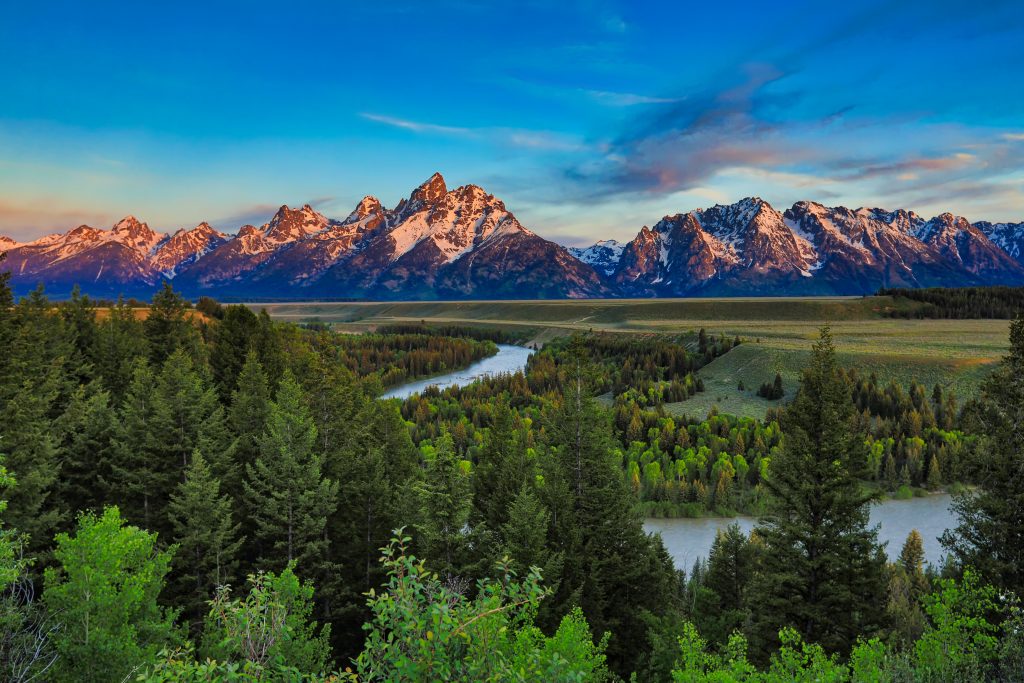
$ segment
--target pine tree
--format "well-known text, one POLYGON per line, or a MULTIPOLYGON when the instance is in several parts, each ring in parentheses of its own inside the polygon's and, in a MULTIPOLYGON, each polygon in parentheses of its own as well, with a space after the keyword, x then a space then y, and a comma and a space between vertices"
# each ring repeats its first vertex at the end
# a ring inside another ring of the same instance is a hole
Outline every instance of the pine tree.
MULTIPOLYGON (((114 486, 120 495, 126 518, 141 524, 148 529, 166 533, 170 529, 166 515, 166 507, 171 494, 182 480, 193 451, 200 446, 200 432, 215 415, 218 407, 215 394, 194 369, 191 358, 181 349, 177 349, 168 356, 159 373, 154 376, 147 366, 139 362, 122 411, 119 432, 115 439, 115 478, 122 486, 114 486)), ((218 459, 222 453, 213 453, 218 459)))
POLYGON ((10 399, 0 405, 0 451, 6 454, 6 467, 19 483, 9 492, 5 523, 28 536, 30 553, 36 554, 49 547, 54 533, 61 521, 62 502, 54 496, 59 474, 58 446, 48 414, 57 396, 55 372, 45 374, 35 383, 27 381, 10 399))
POLYGON ((892 640, 904 647, 908 647, 918 639, 924 630, 927 622, 920 600, 929 592, 929 582, 924 572, 924 559, 923 540, 916 529, 910 532, 902 548, 897 563, 890 566, 889 575, 887 613, 892 625, 892 640))
POLYGON ((926 484, 928 488, 934 491, 940 489, 942 485, 942 478, 941 471, 938 460, 938 457, 933 455, 930 459, 927 476, 926 484))
POLYGON ((287 366, 282 340, 274 323, 265 309, 261 309, 257 316, 259 325, 257 334, 254 341, 254 347, 261 364, 269 377, 273 378, 280 377, 287 366))
MULTIPOLYGON (((14 334, 13 323, 13 317, 14 299, 10 284, 11 275, 10 271, 0 267, 0 343, 0 348, 9 349, 14 334)), ((8 357, 0 353, 0 376, 5 375, 7 370, 8 357)), ((6 252, 1 252, 0 257, 0 266, 6 258, 6 252)))
POLYGON ((551 522, 551 515, 535 492, 532 484, 524 484, 508 509, 508 521, 502 526, 501 533, 503 541, 502 554, 507 555, 511 562, 511 566, 518 576, 526 576, 531 568, 540 569, 545 585, 551 589, 557 588, 557 581, 561 568, 561 555, 547 548, 547 538, 551 522))
POLYGON ((468 527, 472 505, 472 491, 469 476, 461 467, 450 435, 446 432, 437 441, 433 458, 428 460, 426 474, 418 490, 420 509, 417 538, 423 550, 421 554, 430 569, 436 572, 450 582, 460 580, 470 584, 468 573, 472 561, 470 535, 468 527))
POLYGON ((320 593, 330 592, 332 633, 339 656, 355 656, 357 645, 363 641, 362 625, 369 617, 363 593, 381 586, 385 578, 384 569, 379 560, 380 548, 387 544, 394 529, 411 523, 416 517, 417 498, 414 494, 414 485, 420 474, 420 457, 398 412, 392 403, 369 400, 355 387, 350 388, 357 395, 348 397, 359 410, 354 417, 347 418, 347 409, 336 413, 334 419, 342 421, 331 425, 330 451, 324 462, 324 475, 340 484, 337 509, 328 526, 333 562, 341 569, 329 582, 317 582, 320 593))
POLYGON ((927 593, 929 587, 927 578, 924 571, 924 560, 925 556, 922 537, 916 529, 912 529, 904 543, 899 556, 899 564, 910 580, 914 593, 915 600, 927 593))
POLYGON ((751 605, 758 598, 750 593, 758 566, 760 546, 751 540, 735 522, 724 530, 719 530, 709 553, 703 585, 711 594, 711 600, 706 600, 707 608, 697 621, 703 635, 711 642, 725 643, 729 635, 746 626, 751 614, 751 605))
POLYGON ((964 413, 969 430, 980 435, 983 443, 973 464, 975 480, 981 485, 977 492, 956 496, 953 507, 959 519, 958 527, 943 534, 942 542, 960 565, 974 567, 986 582, 1024 596, 1024 546, 1020 535, 1024 525, 1024 428, 1024 338, 1024 314, 1020 314, 1010 325, 1010 351, 999 367, 983 384, 978 402, 964 413))
POLYGON ((252 542, 264 568, 279 570, 295 560, 300 575, 315 578, 327 555, 328 543, 325 532, 327 520, 335 510, 338 485, 323 477, 321 470, 321 457, 314 451, 316 428, 305 407, 301 389, 290 372, 285 371, 275 401, 271 402, 265 435, 259 440, 260 454, 254 463, 247 466, 247 479, 243 483, 247 513, 254 523, 252 542))
POLYGON ((654 615, 665 615, 677 607, 673 598, 674 570, 668 560, 644 532, 638 510, 622 476, 619 454, 612 449, 613 440, 609 415, 602 411, 591 396, 590 375, 583 338, 577 337, 571 340, 561 402, 544 417, 547 453, 543 459, 544 479, 543 499, 551 515, 549 550, 563 554, 562 572, 557 578, 558 590, 541 606, 546 620, 555 622, 574 605, 579 605, 596 632, 611 631, 615 634, 609 645, 608 660, 622 676, 633 670, 646 652, 635 644, 645 642, 648 626, 640 616, 645 610, 654 615))
MULTIPOLYGON (((233 392, 228 418, 228 424, 237 438, 235 458, 242 472, 254 464, 259 454, 259 443, 265 431, 270 411, 270 392, 266 375, 255 351, 251 350, 247 355, 245 363, 239 375, 237 389, 233 392)), ((241 495, 241 480, 234 482, 225 479, 224 484, 228 493, 240 499, 241 495)))
POLYGON ((318 448, 325 456, 325 471, 330 472, 330 463, 336 456, 345 457, 351 452, 353 444, 360 432, 359 427, 365 427, 359 421, 359 415, 369 401, 357 379, 347 368, 337 363, 329 363, 319 356, 312 356, 308 370, 302 378, 302 384, 311 415, 317 428, 318 448))
POLYGON ((808 366, 804 369, 799 392, 783 416, 782 429, 786 437, 779 453, 772 460, 766 484, 771 494, 768 513, 761 521, 756 531, 766 544, 755 604, 755 630, 763 653, 767 644, 773 644, 780 627, 792 624, 808 641, 818 642, 829 651, 847 652, 859 635, 870 634, 881 626, 884 556, 877 540, 877 531, 868 527, 869 508, 876 495, 864 492, 859 479, 866 473, 866 450, 862 437, 851 428, 857 418, 848 380, 837 364, 831 333, 826 325, 813 349, 808 366))
POLYGON ((226 403, 237 387, 238 376, 247 361, 248 353, 252 351, 259 329, 259 321, 256 314, 243 304, 224 307, 222 319, 213 327, 210 355, 210 365, 212 369, 215 384, 222 398, 226 403))
POLYGON ((68 364, 79 383, 87 382, 93 378, 99 330, 96 319, 96 310, 89 297, 81 295, 80 289, 77 284, 73 287, 71 299, 59 305, 59 312, 72 345, 73 353, 68 359, 68 364))
POLYGON ((222 405, 216 405, 212 412, 202 421, 197 432, 197 447, 202 452, 213 475, 220 480, 222 489, 226 491, 234 490, 241 491, 242 469, 237 458, 238 439, 234 434, 228 423, 227 412, 222 405), (235 487, 230 488, 228 482, 235 487))
POLYGON ((185 349, 193 358, 198 357, 200 344, 197 331, 188 317, 189 303, 177 293, 173 289, 169 282, 165 282, 161 290, 154 295, 146 317, 143 323, 144 334, 148 342, 151 362, 159 366, 178 349, 185 349))
POLYGON ((527 459, 526 451, 513 422, 514 414, 506 401, 501 401, 494 407, 493 420, 478 457, 478 461, 472 476, 474 513, 476 519, 483 522, 491 532, 498 532, 509 518, 511 505, 519 495, 524 485, 532 482, 532 466, 527 459))
POLYGON ((217 587, 232 583, 237 577, 237 555, 243 539, 239 535, 240 525, 235 523, 232 516, 233 504, 229 497, 221 493, 219 481, 210 470, 201 452, 197 450, 182 482, 172 496, 168 508, 173 540, 178 548, 174 559, 171 586, 174 603, 183 608, 185 618, 195 634, 208 610, 207 604, 214 594, 217 587))
POLYGON ((155 383, 154 392, 154 410, 151 424, 156 450, 154 456, 175 471, 175 486, 182 478, 192 453, 198 445, 200 427, 215 411, 218 406, 215 392, 209 388, 195 368, 192 360, 183 349, 177 349, 168 356, 155 383))
MULTIPOLYGON (((67 405, 75 385, 68 371, 67 361, 75 352, 68 329, 61 317, 53 313, 51 305, 40 287, 21 299, 13 309, 5 310, 3 316, 8 345, 0 351, 0 449, 7 456, 6 467, 19 483, 10 493, 6 522, 28 536, 27 550, 32 554, 45 553, 66 509, 57 494, 60 462, 58 431, 55 422, 67 405)), ((9 292, 4 281, 0 285, 0 299, 9 299, 9 292)))
POLYGON ((143 332, 142 322, 137 318, 135 312, 123 299, 119 299, 116 305, 110 308, 105 319, 99 322, 94 356, 97 375, 111 394, 112 406, 119 407, 125 398, 132 379, 133 369, 137 360, 148 356, 148 342, 143 332))
POLYGON ((899 482, 894 454, 890 451, 886 456, 885 467, 885 481, 889 490, 895 490, 897 487, 899 482))
POLYGON ((58 455, 60 466, 58 497, 64 508, 64 520, 72 520, 78 511, 99 510, 108 502, 109 488, 113 473, 114 441, 116 430, 116 414, 110 403, 110 394, 96 381, 79 387, 73 395, 67 408, 55 423, 56 431, 60 436, 58 455))

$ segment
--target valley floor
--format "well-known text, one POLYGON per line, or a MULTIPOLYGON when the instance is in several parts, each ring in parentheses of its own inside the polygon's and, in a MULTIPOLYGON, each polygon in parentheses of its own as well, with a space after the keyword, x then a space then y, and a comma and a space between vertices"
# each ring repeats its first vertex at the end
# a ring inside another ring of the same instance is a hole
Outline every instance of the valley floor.
POLYGON ((383 324, 414 322, 470 324, 498 328, 523 335, 533 345, 580 330, 669 334, 694 332, 704 327, 709 333, 740 337, 745 343, 699 370, 707 390, 684 402, 668 406, 672 412, 703 416, 715 405, 722 412, 758 417, 782 401, 769 401, 756 396, 757 386, 781 374, 788 397, 795 391, 797 378, 823 323, 831 324, 842 364, 906 385, 913 379, 929 387, 938 383, 964 400, 974 394, 980 381, 1007 350, 1008 320, 910 320, 887 317, 887 313, 908 305, 888 297, 811 297, 783 298, 416 302, 339 303, 321 302, 250 304, 254 308, 265 308, 272 317, 296 322, 314 320, 329 323, 339 331, 362 332, 383 324))

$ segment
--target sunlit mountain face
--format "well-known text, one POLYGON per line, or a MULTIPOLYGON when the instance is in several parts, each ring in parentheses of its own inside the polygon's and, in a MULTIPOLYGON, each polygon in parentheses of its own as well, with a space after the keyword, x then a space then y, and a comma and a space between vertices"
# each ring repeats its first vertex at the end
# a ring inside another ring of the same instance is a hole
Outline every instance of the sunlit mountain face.
POLYGON ((602 239, 590 247, 567 249, 526 229, 502 201, 474 184, 451 189, 437 172, 389 210, 376 197, 365 196, 343 220, 330 219, 307 205, 297 209, 283 206, 262 226, 245 225, 234 234, 219 233, 206 223, 169 234, 158 233, 131 215, 106 231, 86 226, 21 245, 5 237, 8 267, 16 290, 29 290, 41 282, 56 296, 65 295, 76 285, 94 295, 149 294, 165 279, 190 295, 210 294, 221 297, 415 299, 653 297, 659 296, 868 294, 882 287, 956 286, 1024 283, 1020 225, 977 223, 947 212, 928 220, 910 211, 835 207, 804 200, 781 212, 759 197, 666 216, 625 243, 602 239))

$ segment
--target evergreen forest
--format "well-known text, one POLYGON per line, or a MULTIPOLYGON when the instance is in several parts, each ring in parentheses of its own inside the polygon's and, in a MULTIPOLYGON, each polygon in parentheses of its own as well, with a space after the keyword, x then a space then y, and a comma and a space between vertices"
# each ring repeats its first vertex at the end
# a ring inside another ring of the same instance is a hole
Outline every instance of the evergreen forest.
POLYGON ((897 385, 838 363, 831 329, 822 327, 796 390, 785 393, 780 379, 765 376, 762 391, 781 402, 762 420, 725 414, 686 416, 666 410, 705 389, 697 370, 747 341, 706 332, 675 335, 574 334, 549 341, 532 354, 524 371, 400 399, 380 399, 385 388, 467 366, 516 338, 498 330, 397 324, 360 335, 342 335, 321 324, 282 323, 242 305, 187 301, 167 285, 142 309, 137 302, 51 301, 40 288, 17 301, 0 278, 0 681, 716 681, 1021 681, 1024 670, 1024 316, 1009 323, 1009 351, 976 395, 963 402, 942 386, 897 385), (957 523, 941 540, 949 559, 940 567, 925 564, 922 536, 913 531, 890 561, 868 519, 871 506, 885 496, 905 497, 952 490, 957 523), (758 517, 751 534, 733 526, 718 534, 707 560, 677 568, 660 537, 644 531, 644 517, 739 513, 758 517))

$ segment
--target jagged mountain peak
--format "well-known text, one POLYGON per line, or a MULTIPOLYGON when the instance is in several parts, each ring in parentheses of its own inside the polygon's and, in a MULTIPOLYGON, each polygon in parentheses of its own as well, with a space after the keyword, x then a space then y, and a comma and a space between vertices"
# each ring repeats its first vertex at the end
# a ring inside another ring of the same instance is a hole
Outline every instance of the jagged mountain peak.
POLYGON ((383 212, 384 208, 379 199, 371 195, 366 195, 360 201, 355 208, 344 221, 346 223, 356 222, 372 215, 378 214, 383 212))
POLYGON ((419 202, 425 204, 433 203, 446 195, 448 191, 444 178, 439 172, 436 172, 414 190, 410 196, 410 202, 419 202))
POLYGON ((85 224, 83 224, 71 230, 66 234, 66 238, 70 240, 87 239, 93 239, 99 236, 103 232, 85 224))
POLYGON ((745 198, 732 204, 718 204, 709 208, 692 212, 698 219, 702 228, 709 233, 729 244, 742 240, 749 230, 774 229, 782 222, 782 215, 764 200, 757 196, 745 198))
POLYGON ((133 215, 129 214, 116 223, 112 228, 112 232, 127 232, 136 231, 144 228, 148 229, 148 225, 141 221, 133 215))
POLYGON ((105 237, 121 243, 146 254, 152 251, 167 236, 154 231, 144 222, 132 215, 128 215, 116 223, 105 237))
POLYGON ((916 236, 923 241, 930 242, 937 240, 944 240, 955 239, 956 234, 969 231, 972 227, 967 219, 949 212, 944 212, 922 223, 916 231, 916 236))
POLYGON ((191 229, 179 229, 172 235, 160 243, 154 251, 151 261, 152 266, 165 277, 173 277, 182 267, 195 262, 202 256, 229 239, 227 235, 216 230, 204 221, 191 229))
POLYGON ((180 235, 184 235, 188 234, 195 235, 214 235, 219 237, 226 238, 227 235, 217 230, 210 224, 206 221, 203 221, 192 228, 180 228, 171 235, 171 239, 180 235))
POLYGON ((501 200, 474 183, 449 189, 441 175, 435 173, 390 211, 371 195, 363 197, 344 221, 330 220, 307 204, 294 208, 284 204, 262 227, 243 226, 235 236, 222 234, 205 221, 169 236, 157 233, 136 217, 128 215, 107 231, 84 226, 23 245, 0 237, 0 251, 9 252, 4 267, 17 274, 11 281, 24 288, 43 280, 58 287, 94 283, 92 291, 144 293, 163 277, 173 277, 186 292, 278 296, 432 297, 545 296, 675 296, 749 294, 864 294, 883 286, 958 286, 984 284, 1024 284, 1024 224, 975 223, 949 212, 927 220, 906 209, 828 207, 816 201, 799 201, 782 214, 759 196, 663 217, 652 227, 645 225, 628 244, 606 239, 584 248, 563 248, 526 230, 501 200))
POLYGON ((264 227, 264 237, 270 242, 280 244, 292 242, 306 238, 326 228, 331 223, 328 219, 314 209, 309 204, 305 204, 301 207, 294 209, 286 205, 281 206, 270 221, 264 227))
POLYGON ((218 230, 206 221, 203 221, 187 232, 197 235, 210 235, 222 238, 227 238, 228 235, 218 230))
POLYGON ((621 258, 626 245, 613 239, 599 241, 588 247, 575 247, 569 248, 569 252, 579 260, 590 265, 597 271, 609 276, 615 271, 621 258))

